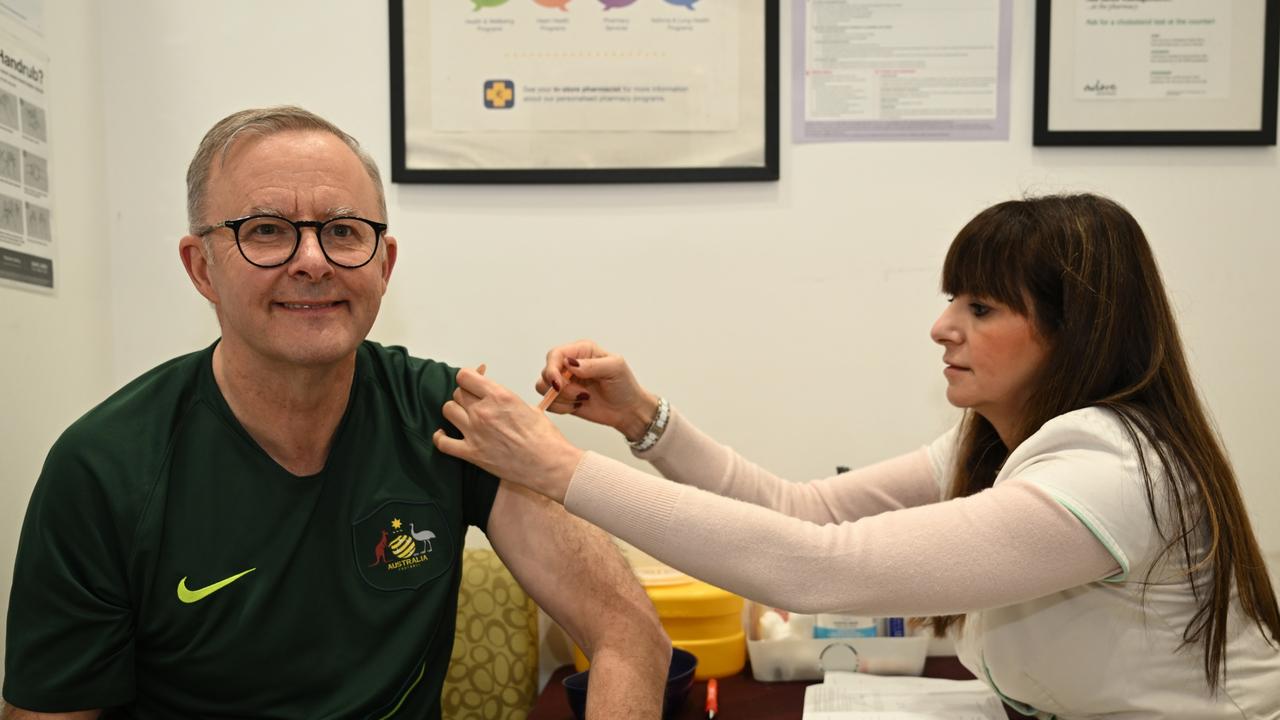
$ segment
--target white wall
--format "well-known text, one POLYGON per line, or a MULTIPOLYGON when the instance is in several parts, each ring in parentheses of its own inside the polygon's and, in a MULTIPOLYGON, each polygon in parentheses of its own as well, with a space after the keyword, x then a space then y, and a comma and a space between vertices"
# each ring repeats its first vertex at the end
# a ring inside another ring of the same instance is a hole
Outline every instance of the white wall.
MULTIPOLYGON (((58 253, 55 268, 56 295, 46 295, 0 287, 0 603, 7 609, 19 531, 30 493, 49 447, 65 427, 104 397, 113 388, 111 321, 108 309, 110 281, 102 148, 103 104, 99 66, 99 27, 94 0, 62 0, 45 5, 46 46, 51 59, 48 86, 54 238, 58 253)), ((3 659, 4 623, 0 623, 0 655, 3 659)))
MULTIPOLYGON (((791 145, 784 121, 783 180, 776 184, 485 187, 390 185, 390 224, 401 245, 400 262, 373 338, 455 363, 487 362, 492 376, 529 393, 544 350, 555 343, 589 335, 632 359, 642 380, 667 395, 705 428, 783 474, 800 478, 828 473, 836 463, 858 465, 929 440, 956 416, 944 401, 939 352, 926 333, 944 302, 937 289, 940 263, 950 238, 979 208, 1023 193, 1085 189, 1112 195, 1127 205, 1147 229, 1165 271, 1199 380, 1235 461, 1264 546, 1280 553, 1280 471, 1266 453, 1280 420, 1280 384, 1272 371, 1280 351, 1271 287, 1280 258, 1280 161, 1275 148, 1109 149, 1032 149, 1030 142, 1033 18, 1030 3, 1018 3, 1014 28, 1012 133, 1009 142, 791 145)), ((181 178, 200 135, 223 114, 252 104, 297 102, 324 114, 362 140, 382 163, 390 163, 385 4, 308 0, 208 2, 153 0, 122 6, 104 16, 104 71, 111 101, 106 109, 113 265, 114 368, 117 382, 214 339, 212 313, 189 286, 173 251, 184 224, 181 178), (278 51, 266 56, 244 50, 240 38, 268 30, 278 51)), ((619 456, 623 449, 608 434, 567 423, 571 437, 619 456)), ((784 78, 789 78, 789 12, 784 12, 784 78)))
MULTIPOLYGON (((1280 160, 1275 149, 1032 149, 1030 142, 1033 18, 1030 3, 1018 2, 1015 15, 1012 130, 1009 143, 900 143, 791 146, 784 112, 783 180, 777 184, 499 187, 389 186, 390 222, 401 246, 399 264, 373 338, 456 364, 488 363, 491 376, 533 395, 531 387, 543 353, 552 344, 588 335, 631 358, 641 378, 709 431, 784 475, 804 479, 915 447, 946 427, 956 416, 944 401, 939 352, 927 330, 944 303, 937 290, 939 265, 951 236, 980 208, 1030 191, 1089 190, 1114 196, 1130 208, 1151 236, 1176 305, 1198 379, 1235 462, 1262 545, 1280 555, 1280 471, 1266 452, 1280 423, 1280 384, 1273 372, 1280 349, 1271 289, 1280 258, 1280 160)), ((19 444, 25 463, 5 498, 24 501, 31 478, 57 428, 105 393, 100 380, 85 377, 109 363, 116 386, 171 356, 205 345, 217 335, 212 313, 187 282, 175 250, 185 226, 183 176, 197 141, 214 120, 245 106, 291 102, 319 111, 362 140, 384 167, 389 163, 389 105, 385 2, 137 0, 113 4, 101 27, 111 270, 109 342, 100 302, 86 298, 77 319, 33 296, 19 301, 56 313, 73 348, 41 358, 33 385, 60 396, 62 410, 42 412, 42 428, 19 444), (104 350, 93 369, 70 368, 88 347, 104 350), (246 48, 267 33, 277 51, 257 54, 246 48)), ((59 189, 61 221, 82 223, 78 237, 93 238, 96 197, 78 205, 72 192, 59 189)), ((567 434, 582 444, 626 458, 620 443, 604 432, 565 422, 567 434)), ((87 24, 61 3, 49 3, 50 25, 92 36, 87 24)), ((784 12, 783 103, 789 108, 789 12, 784 12)), ((103 248, 86 239, 84 250, 83 267, 101 267, 103 248)), ((64 287, 106 289, 69 268, 64 287)), ((24 408, 44 394, 3 385, 24 408)), ((93 131, 89 121, 55 128, 60 138, 93 131)), ((69 65, 88 52, 67 43, 58 58, 69 65)), ((0 567, 11 568, 12 542, 6 538, 0 567)), ((6 370, 32 367, 6 356, 6 370)), ((37 317, 22 338, 36 339, 37 317)))

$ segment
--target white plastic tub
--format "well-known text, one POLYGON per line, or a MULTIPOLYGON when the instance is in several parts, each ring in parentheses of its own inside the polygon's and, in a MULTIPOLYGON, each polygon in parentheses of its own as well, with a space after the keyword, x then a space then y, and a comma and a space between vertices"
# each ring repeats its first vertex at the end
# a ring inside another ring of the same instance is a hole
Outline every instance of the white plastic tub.
POLYGON ((775 640, 748 640, 747 646, 753 678, 761 681, 822 680, 824 670, 858 671, 881 675, 922 675, 931 638, 923 635, 904 637, 827 638, 820 639, 794 638, 775 640))

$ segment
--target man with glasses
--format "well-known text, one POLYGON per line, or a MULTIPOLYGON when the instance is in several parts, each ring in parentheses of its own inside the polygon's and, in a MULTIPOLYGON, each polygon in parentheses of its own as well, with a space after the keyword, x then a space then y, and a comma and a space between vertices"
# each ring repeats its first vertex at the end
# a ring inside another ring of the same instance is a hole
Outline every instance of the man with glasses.
MULTIPOLYGON (((463 539, 468 524, 481 527, 522 586, 586 649, 593 662, 589 715, 657 718, 670 650, 652 607, 607 537, 548 502, 433 449, 432 432, 447 425, 439 409, 456 390, 456 369, 365 340, 396 262, 397 241, 387 233, 385 202, 377 167, 355 140, 328 122, 297 107, 241 111, 219 122, 205 137, 188 171, 189 232, 178 248, 194 287, 213 305, 223 336, 210 348, 169 361, 135 380, 70 427, 50 452, 24 521, 9 608, 4 695, 12 718, 177 717, 436 718, 453 638, 463 539)), ((496 695, 515 668, 494 667, 496 695)))

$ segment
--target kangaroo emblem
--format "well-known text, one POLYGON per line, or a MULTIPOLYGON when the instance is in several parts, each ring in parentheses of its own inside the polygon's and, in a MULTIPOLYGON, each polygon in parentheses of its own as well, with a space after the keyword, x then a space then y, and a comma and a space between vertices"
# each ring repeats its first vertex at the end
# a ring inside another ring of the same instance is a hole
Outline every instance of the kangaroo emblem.
POLYGON ((420 532, 415 531, 414 525, 411 521, 410 526, 410 533, 415 541, 422 541, 426 543, 426 549, 422 552, 431 552, 431 544, 430 540, 434 538, 435 534, 431 531, 427 530, 420 532))
POLYGON ((381 531, 381 538, 375 547, 375 562, 370 565, 371 567, 382 563, 386 563, 386 559, 385 554, 388 543, 388 534, 385 529, 381 531))

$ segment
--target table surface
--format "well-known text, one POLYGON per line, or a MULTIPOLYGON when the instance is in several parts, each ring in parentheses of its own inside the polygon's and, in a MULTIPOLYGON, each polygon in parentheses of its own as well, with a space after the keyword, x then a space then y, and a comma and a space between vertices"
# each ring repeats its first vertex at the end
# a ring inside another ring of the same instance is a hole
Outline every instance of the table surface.
MULTIPOLYGON (((716 717, 726 720, 800 720, 802 716, 804 689, 815 681, 773 682, 760 682, 751 677, 749 664, 741 673, 718 680, 719 710, 716 717)), ((575 670, 572 665, 567 665, 555 671, 528 716, 528 720, 574 720, 561 681, 575 670)), ((974 678, 954 657, 928 657, 924 671, 924 676, 960 680, 974 678)), ((704 710, 706 682, 696 682, 686 701, 671 720, 706 720, 704 710)), ((1009 720, 1021 720, 1026 717, 1005 706, 1009 720)))

